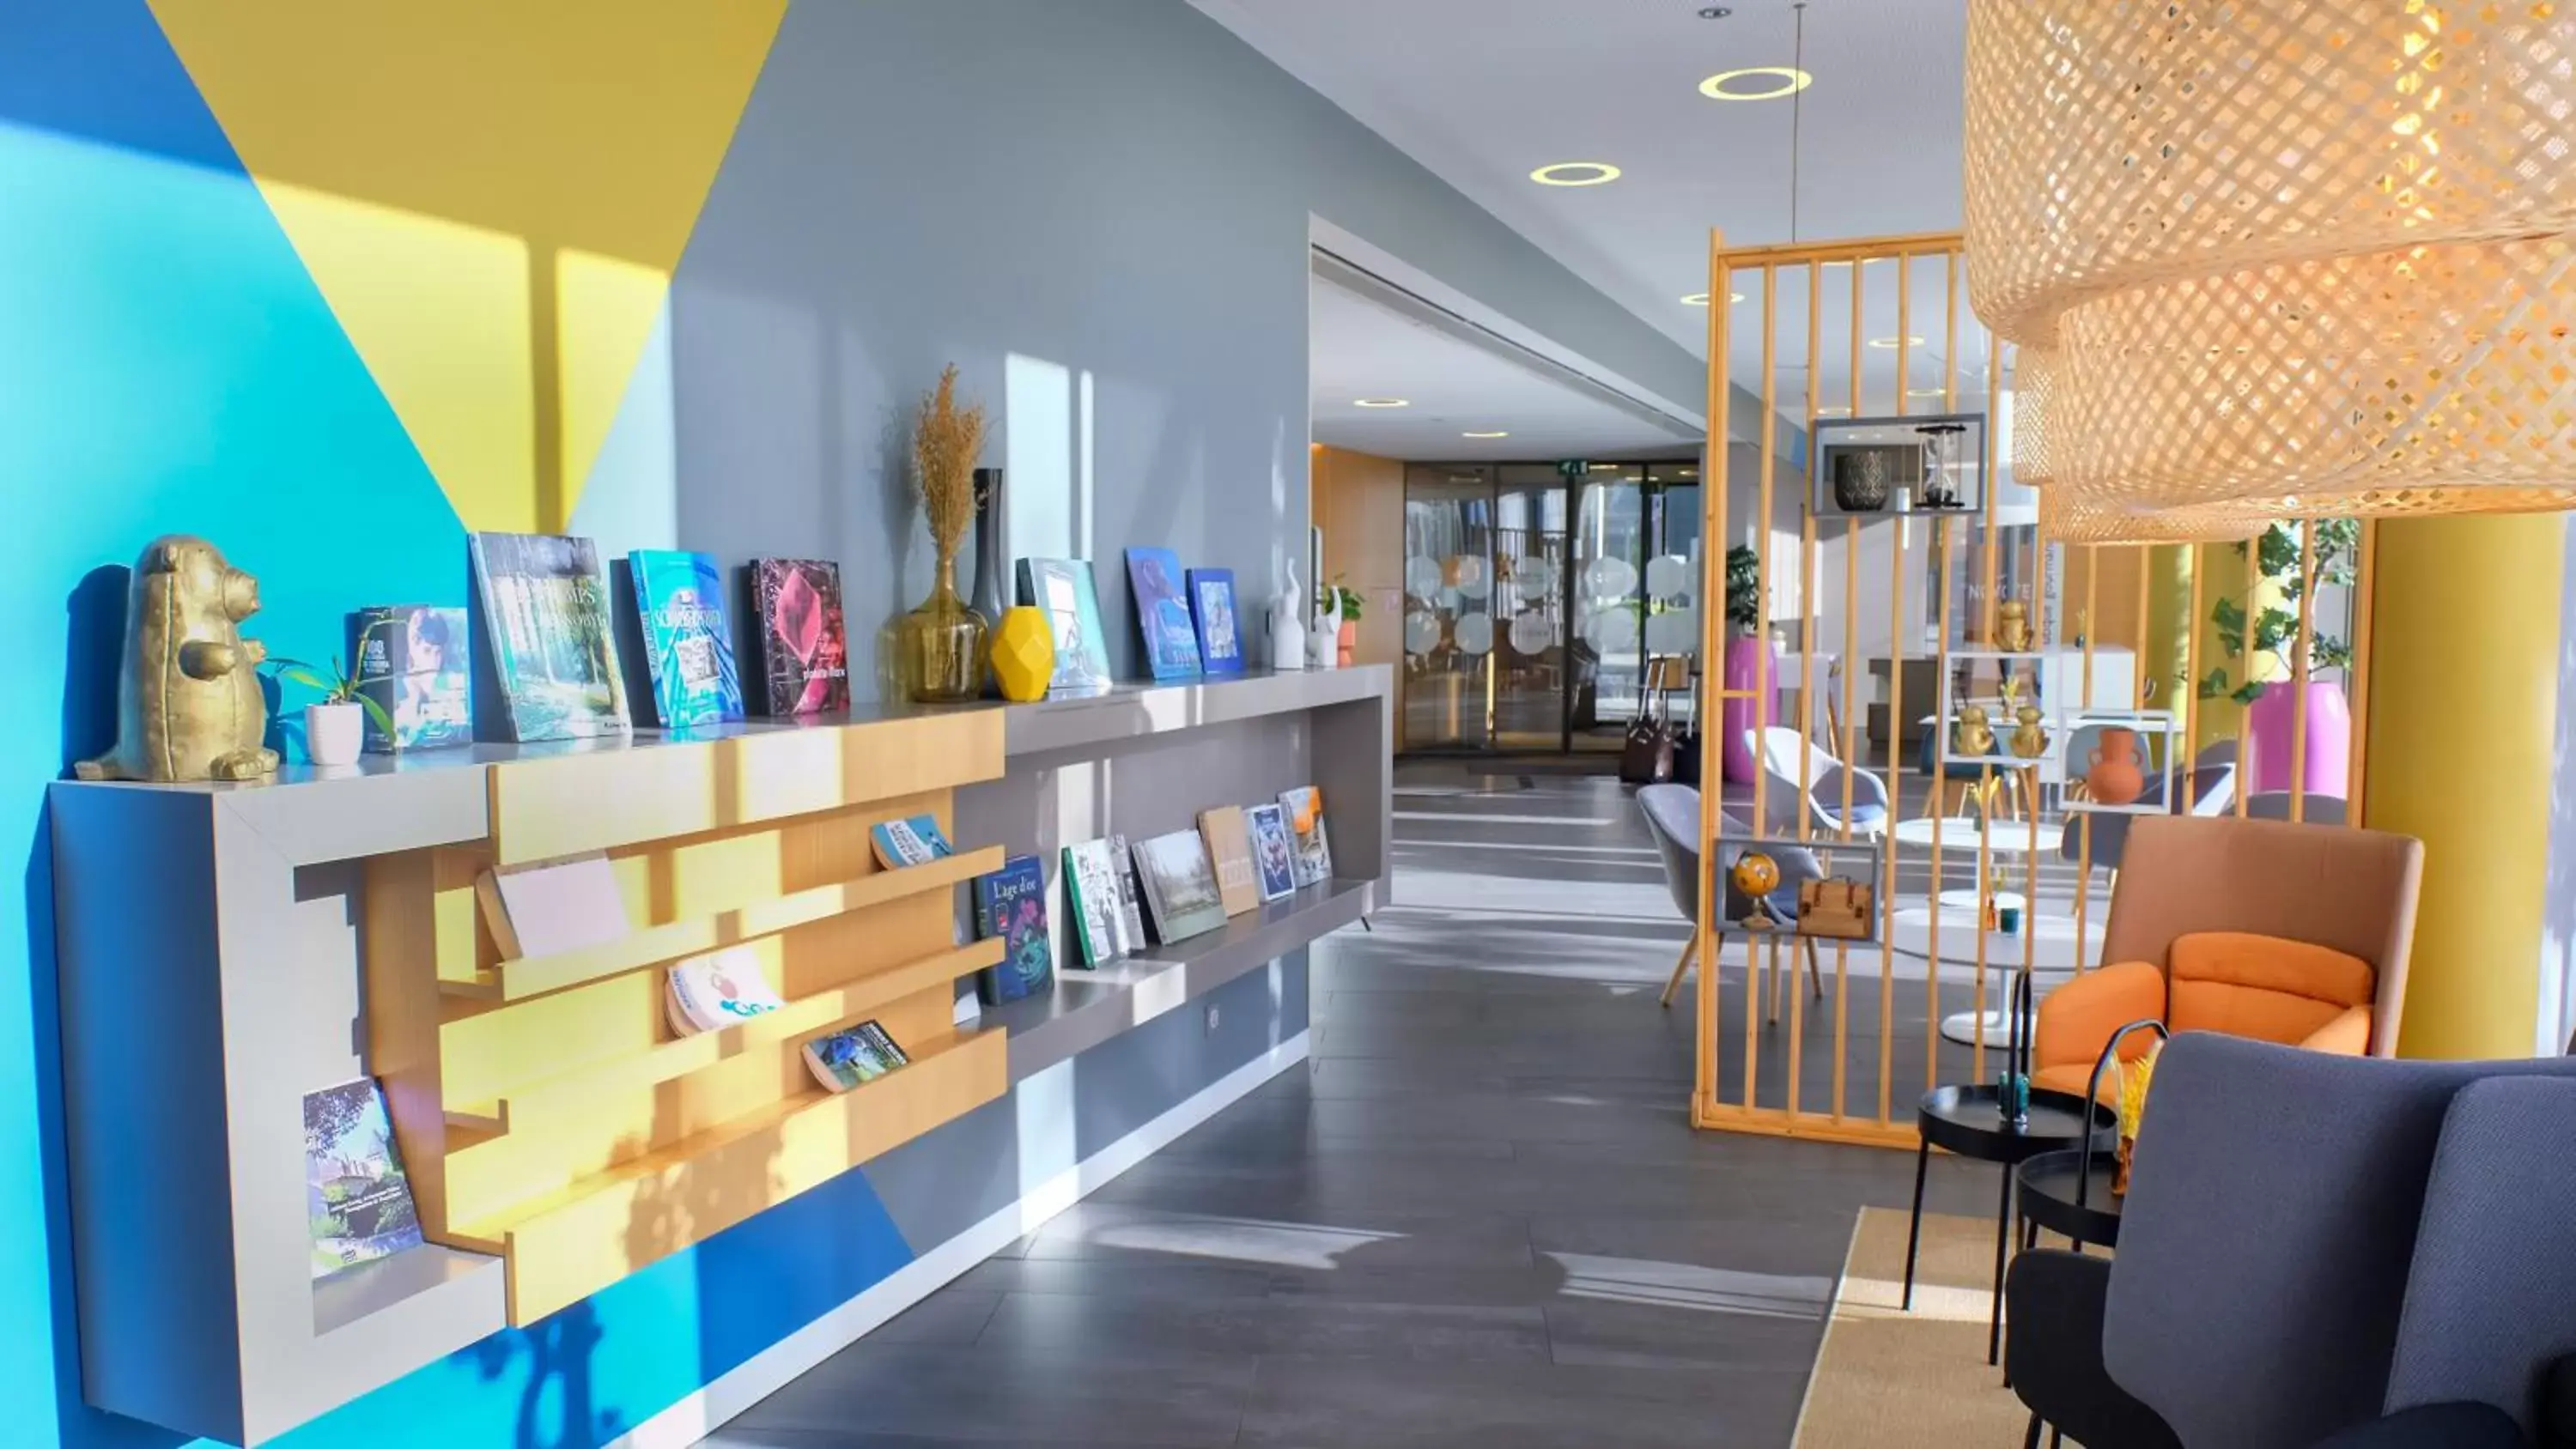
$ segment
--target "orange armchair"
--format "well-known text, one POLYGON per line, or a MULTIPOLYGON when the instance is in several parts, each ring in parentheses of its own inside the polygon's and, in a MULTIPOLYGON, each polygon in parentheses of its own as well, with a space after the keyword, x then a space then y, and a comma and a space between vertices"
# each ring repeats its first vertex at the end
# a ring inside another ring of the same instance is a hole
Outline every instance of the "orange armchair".
MULTIPOLYGON (((2394 1055, 2422 865, 2422 843, 2410 837, 2351 828, 2226 817, 2143 816, 2132 824, 2105 931, 2103 966, 2058 988, 2039 1003, 2033 1057, 2034 1085, 2080 1095, 2101 1051, 2120 1025, 2147 1017, 2162 1020, 2174 1031, 2206 1030, 2348 1055, 2394 1055)), ((2122 1047, 2124 1058, 2142 1054, 2151 1044, 2143 1033, 2122 1047)))

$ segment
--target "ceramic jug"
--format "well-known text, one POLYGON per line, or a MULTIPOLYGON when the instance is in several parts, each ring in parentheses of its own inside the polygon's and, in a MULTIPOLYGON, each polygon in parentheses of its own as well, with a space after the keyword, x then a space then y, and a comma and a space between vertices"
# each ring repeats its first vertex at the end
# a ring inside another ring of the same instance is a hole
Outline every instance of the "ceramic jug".
POLYGON ((2101 805, 2126 805, 2139 798, 2145 787, 2136 731, 2123 727, 2106 727, 2101 731, 2097 745, 2091 754, 2085 780, 2090 799, 2101 805))

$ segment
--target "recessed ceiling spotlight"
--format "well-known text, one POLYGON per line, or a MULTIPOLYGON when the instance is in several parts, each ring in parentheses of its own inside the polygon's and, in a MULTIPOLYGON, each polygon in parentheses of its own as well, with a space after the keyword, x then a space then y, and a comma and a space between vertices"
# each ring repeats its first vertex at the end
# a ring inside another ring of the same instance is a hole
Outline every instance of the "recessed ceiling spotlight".
POLYGON ((1910 398, 1940 398, 1947 395, 1947 389, 1939 387, 1909 389, 1906 395, 1910 398))
POLYGON ((1697 477, 1697 470, 1686 468, 1677 470, 1677 476, 1681 478, 1690 479, 1697 477))
POLYGON ((1849 416, 1850 408, 1839 406, 1828 406, 1818 408, 1816 415, 1820 417, 1849 416))
POLYGON ((1563 187, 1582 187, 1606 184, 1620 178, 1623 172, 1618 166, 1601 162, 1578 161, 1552 164, 1540 167, 1530 173, 1531 179, 1539 184, 1563 187))
MULTIPOLYGON (((1710 294, 1703 292, 1685 296, 1680 299, 1684 305, 1705 307, 1709 304, 1710 294)), ((1740 303, 1745 300, 1745 293, 1730 291, 1729 300, 1731 304, 1740 303)))
POLYGON ((1510 437, 1510 433, 1505 430, 1493 430, 1491 431, 1467 431, 1462 433, 1462 437, 1470 439, 1498 439, 1510 437))
POLYGON ((1897 349, 1901 345, 1910 347, 1923 345, 1925 340, 1922 336, 1914 335, 1901 338, 1893 336, 1869 339, 1868 346, 1873 348, 1889 350, 1897 349))
POLYGON ((1411 406, 1409 399, 1393 398, 1363 398, 1354 400, 1354 406, 1372 409, 1391 409, 1411 406))
POLYGON ((1700 93, 1712 99, 1732 101, 1757 101, 1789 97, 1813 83, 1811 73, 1793 67, 1764 66, 1733 70, 1710 76, 1699 85, 1700 93))
POLYGON ((1734 11, 1729 7, 1712 5, 1700 9, 1698 13, 1700 18, 1708 20, 1718 20, 1730 17, 1734 11))

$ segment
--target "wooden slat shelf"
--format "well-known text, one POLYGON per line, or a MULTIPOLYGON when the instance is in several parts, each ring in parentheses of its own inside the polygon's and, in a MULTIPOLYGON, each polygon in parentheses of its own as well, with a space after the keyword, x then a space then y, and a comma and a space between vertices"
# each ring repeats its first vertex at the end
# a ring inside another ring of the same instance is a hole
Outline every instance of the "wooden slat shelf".
POLYGON ((911 1065, 846 1093, 828 1093, 818 1086, 485 1220, 449 1225, 431 1236, 450 1246, 505 1255, 510 1264, 510 1319, 523 1325, 578 1300, 656 1260, 813 1187, 1008 1091, 1005 1034, 986 1030, 924 1040, 913 1049, 911 1065))
POLYGON ((513 1002, 750 940, 919 893, 952 887, 1001 868, 1007 853, 999 847, 989 847, 898 870, 881 870, 858 879, 835 882, 713 915, 667 922, 600 945, 551 955, 504 961, 463 981, 441 981, 441 990, 450 995, 476 1000, 513 1002))
POLYGON ((497 1099, 447 1108, 450 1124, 495 1135, 506 1134, 514 1113, 564 1110, 587 1098, 654 1086, 705 1068, 758 1046, 801 1039, 859 1021, 883 1006, 1000 963, 1004 942, 996 938, 974 942, 917 963, 870 975, 823 993, 790 1001, 781 1008, 716 1031, 677 1038, 641 1054, 623 1057, 517 1088, 497 1099))

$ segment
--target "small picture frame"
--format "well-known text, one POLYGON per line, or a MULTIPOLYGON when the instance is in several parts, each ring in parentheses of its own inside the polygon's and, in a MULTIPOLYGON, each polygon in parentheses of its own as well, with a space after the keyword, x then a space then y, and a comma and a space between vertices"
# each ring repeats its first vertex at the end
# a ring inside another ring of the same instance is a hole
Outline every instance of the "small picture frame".
POLYGON ((1233 675, 1243 673, 1245 665, 1232 569, 1190 568, 1185 571, 1189 606, 1200 654, 1202 672, 1210 676, 1233 675))
POLYGON ((1986 416, 1975 412, 1910 416, 1818 419, 1813 427, 1810 512, 1816 517, 1967 516, 1983 512, 1987 435, 1986 416))
POLYGON ((1806 839, 1720 834, 1710 855, 1714 929, 1721 935, 1789 937, 1845 943, 1873 943, 1879 940, 1885 905, 1881 882, 1884 847, 1859 837, 1847 842, 1825 837, 1806 839))

